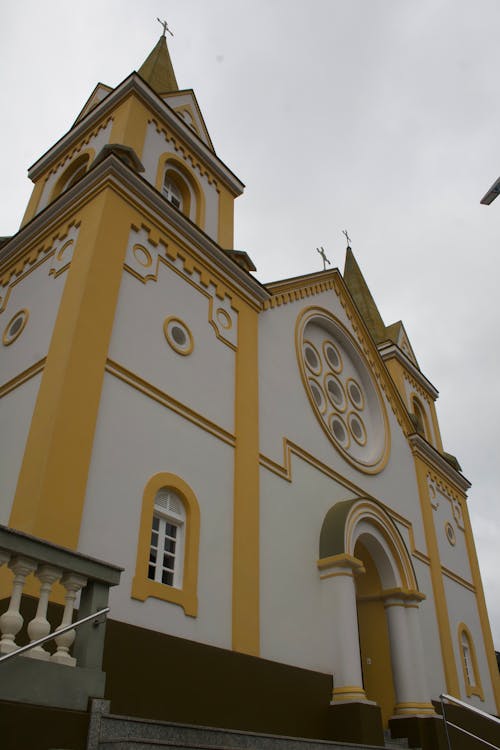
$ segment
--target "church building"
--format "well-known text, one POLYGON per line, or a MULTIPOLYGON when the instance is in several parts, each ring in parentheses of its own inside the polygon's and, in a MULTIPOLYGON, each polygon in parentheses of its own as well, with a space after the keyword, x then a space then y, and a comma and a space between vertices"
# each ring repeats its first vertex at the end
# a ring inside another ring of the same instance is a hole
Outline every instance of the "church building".
POLYGON ((109 605, 110 614, 0 664, 0 717, 16 717, 16 731, 43 734, 41 727, 69 727, 67 738, 47 732, 47 747, 86 747, 88 728, 107 714, 256 733, 383 745, 385 736, 413 737, 430 750, 442 747, 437 702, 443 692, 492 715, 500 712, 499 676, 466 500, 469 483, 442 441, 435 404, 439 392, 423 372, 401 321, 386 326, 349 245, 343 270, 326 270, 262 285, 248 254, 233 247, 234 202, 245 186, 216 153, 193 90, 179 90, 164 34, 140 69, 114 88, 98 83, 71 128, 28 170, 34 188, 18 233, 0 240, 0 420, 3 435, 0 462, 0 656, 109 605))

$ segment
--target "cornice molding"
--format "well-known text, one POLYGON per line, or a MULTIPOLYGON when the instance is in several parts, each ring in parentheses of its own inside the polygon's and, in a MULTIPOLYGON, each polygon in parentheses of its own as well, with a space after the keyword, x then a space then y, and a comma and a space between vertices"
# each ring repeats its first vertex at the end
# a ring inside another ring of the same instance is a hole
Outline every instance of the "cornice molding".
POLYGON ((167 123, 171 130, 183 139, 198 157, 208 163, 214 172, 229 189, 236 195, 243 193, 244 185, 236 176, 183 120, 174 111, 169 105, 146 84, 138 74, 132 73, 63 136, 41 157, 28 170, 28 177, 35 182, 49 167, 53 161, 60 159, 67 150, 84 137, 88 130, 94 129, 100 120, 109 116, 114 109, 130 94, 136 94, 163 122, 167 123))
POLYGON ((269 297, 269 293, 259 282, 241 268, 231 257, 200 229, 175 208, 148 182, 137 174, 112 153, 94 167, 71 188, 62 194, 28 223, 7 243, 0 250, 0 265, 48 230, 57 221, 68 221, 67 211, 74 216, 94 193, 107 184, 112 184, 134 204, 154 217, 159 224, 168 223, 169 230, 181 241, 189 240, 193 245, 192 250, 196 253, 202 253, 203 260, 214 274, 225 276, 226 283, 232 284, 246 301, 258 310, 269 297))
POLYGON ((422 459, 426 464, 448 480, 452 485, 465 494, 472 484, 459 472, 452 467, 440 453, 421 436, 417 432, 408 437, 411 448, 414 455, 422 459))
POLYGON ((405 368, 413 379, 435 400, 439 397, 439 391, 433 385, 411 361, 397 345, 392 342, 383 342, 378 347, 379 353, 384 361, 394 358, 405 368))

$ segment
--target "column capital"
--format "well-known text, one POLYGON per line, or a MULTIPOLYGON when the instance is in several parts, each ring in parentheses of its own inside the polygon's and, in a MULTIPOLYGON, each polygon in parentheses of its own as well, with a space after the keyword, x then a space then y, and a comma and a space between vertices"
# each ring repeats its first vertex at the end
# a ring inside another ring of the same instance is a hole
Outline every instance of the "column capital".
POLYGON ((366 572, 362 561, 346 553, 336 555, 322 558, 317 561, 317 566, 320 573, 320 578, 323 579, 340 575, 347 576, 357 575, 366 572))

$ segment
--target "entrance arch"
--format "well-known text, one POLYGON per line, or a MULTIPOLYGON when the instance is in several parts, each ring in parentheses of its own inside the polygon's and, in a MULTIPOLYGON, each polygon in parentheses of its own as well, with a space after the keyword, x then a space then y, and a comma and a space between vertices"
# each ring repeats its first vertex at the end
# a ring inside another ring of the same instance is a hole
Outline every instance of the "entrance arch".
POLYGON ((423 663, 423 650, 420 632, 418 607, 424 596, 419 591, 411 559, 401 534, 383 506, 372 499, 360 498, 337 503, 326 514, 320 534, 320 557, 318 564, 321 579, 327 579, 337 605, 333 613, 334 620, 336 664, 334 670, 333 703, 359 701, 375 702, 380 706, 385 725, 391 715, 425 715, 435 713, 429 698, 423 663))

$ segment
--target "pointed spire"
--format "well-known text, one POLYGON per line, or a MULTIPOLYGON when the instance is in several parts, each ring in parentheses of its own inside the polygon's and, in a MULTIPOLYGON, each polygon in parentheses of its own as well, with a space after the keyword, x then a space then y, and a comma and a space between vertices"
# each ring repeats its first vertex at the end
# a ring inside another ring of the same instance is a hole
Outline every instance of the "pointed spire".
POLYGON ((362 317, 370 332, 374 340, 378 343, 386 338, 386 330, 385 325, 370 291, 358 265, 350 246, 347 246, 345 264, 343 277, 346 284, 362 317))
POLYGON ((169 53, 166 40, 166 36, 162 35, 154 48, 138 71, 139 75, 151 86, 156 93, 161 94, 174 92, 179 90, 169 53))

